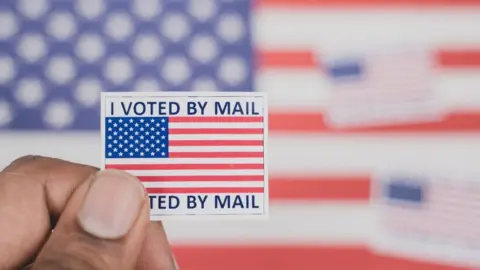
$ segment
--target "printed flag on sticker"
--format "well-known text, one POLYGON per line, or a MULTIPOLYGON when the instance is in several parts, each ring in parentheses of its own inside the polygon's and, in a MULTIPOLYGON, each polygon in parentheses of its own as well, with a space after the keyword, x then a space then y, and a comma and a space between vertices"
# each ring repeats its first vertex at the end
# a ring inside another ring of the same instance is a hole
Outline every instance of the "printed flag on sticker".
POLYGON ((268 217, 268 180, 266 164, 267 122, 267 101, 264 93, 222 93, 218 92, 198 93, 170 93, 166 92, 144 93, 102 93, 102 116, 103 168, 123 170, 137 176, 143 183, 149 195, 152 221, 181 216, 214 216, 218 217, 249 216, 268 217))
POLYGON ((322 63, 322 67, 326 72, 331 91, 331 99, 327 107, 327 116, 330 124, 337 127, 353 127, 380 126, 398 124, 439 121, 443 116, 443 109, 438 102, 438 94, 431 82, 431 78, 435 72, 432 56, 428 50, 418 49, 400 49, 388 48, 374 52, 369 51, 354 53, 346 52, 326 54, 322 63))

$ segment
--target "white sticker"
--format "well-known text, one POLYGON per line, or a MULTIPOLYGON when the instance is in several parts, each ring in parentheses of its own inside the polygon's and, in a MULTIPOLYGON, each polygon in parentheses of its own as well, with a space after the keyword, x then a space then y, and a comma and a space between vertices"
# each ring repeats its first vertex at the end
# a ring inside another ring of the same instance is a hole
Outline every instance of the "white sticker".
POLYGON ((113 93, 102 93, 102 116, 101 123, 103 168, 117 169, 125 171, 137 176, 143 183, 149 195, 151 214, 151 220, 162 220, 181 217, 207 217, 211 218, 252 217, 268 218, 269 208, 267 162, 268 118, 267 98, 264 93, 180 92, 122 92, 113 93))
POLYGON ((337 127, 355 127, 378 126, 427 122, 434 122, 442 120, 444 113, 432 83, 432 78, 436 73, 434 58, 428 50, 420 49, 400 49, 392 48, 391 50, 385 49, 381 50, 350 53, 344 51, 338 52, 330 52, 323 55, 321 65, 325 72, 330 85, 331 97, 326 113, 328 124, 337 127))
POLYGON ((478 229, 480 222, 480 175, 473 173, 469 175, 463 175, 450 173, 413 173, 388 173, 376 176, 372 188, 372 206, 374 213, 374 226, 371 237, 371 246, 376 253, 387 254, 450 265, 467 266, 480 266, 480 233, 478 229))

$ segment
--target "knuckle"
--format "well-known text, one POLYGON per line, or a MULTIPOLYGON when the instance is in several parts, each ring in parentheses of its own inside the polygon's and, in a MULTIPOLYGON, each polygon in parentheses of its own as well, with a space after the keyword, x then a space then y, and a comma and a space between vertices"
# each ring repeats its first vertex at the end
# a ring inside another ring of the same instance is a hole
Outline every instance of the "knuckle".
POLYGON ((43 269, 62 270, 102 270, 117 269, 119 268, 114 266, 117 264, 119 251, 113 246, 109 245, 98 239, 94 239, 88 235, 76 234, 71 234, 58 237, 53 245, 48 245, 35 263, 34 269, 45 270, 43 269))
POLYGON ((3 171, 12 171, 17 169, 20 167, 30 164, 38 162, 47 158, 42 156, 36 155, 26 155, 18 158, 11 162, 3 171))

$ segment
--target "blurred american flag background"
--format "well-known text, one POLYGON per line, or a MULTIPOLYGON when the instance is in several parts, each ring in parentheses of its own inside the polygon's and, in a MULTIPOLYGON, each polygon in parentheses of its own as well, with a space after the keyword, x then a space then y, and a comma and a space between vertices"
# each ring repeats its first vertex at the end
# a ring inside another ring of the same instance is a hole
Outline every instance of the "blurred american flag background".
POLYGON ((448 172, 472 171, 480 166, 480 0, 235 0, 1 0, 0 8, 0 168, 20 155, 39 154, 100 166, 99 95, 100 91, 263 91, 269 94, 269 158, 271 217, 269 221, 167 222, 167 231, 182 269, 205 270, 230 270, 403 269, 464 269, 461 262, 450 262, 381 252, 381 248, 370 249, 369 244, 377 235, 371 199, 372 177, 379 171, 427 171, 440 168, 448 172), (388 53, 390 47, 400 48, 398 55, 388 53), (343 81, 336 80, 339 75, 349 77, 343 81), (385 94, 385 88, 396 90, 385 94))

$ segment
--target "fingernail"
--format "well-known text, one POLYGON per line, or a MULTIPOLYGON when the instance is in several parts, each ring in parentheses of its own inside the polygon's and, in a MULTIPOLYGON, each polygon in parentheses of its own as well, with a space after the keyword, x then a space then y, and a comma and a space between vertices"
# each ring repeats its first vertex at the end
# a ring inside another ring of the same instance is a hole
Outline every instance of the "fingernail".
POLYGON ((140 182, 134 177, 124 172, 112 170, 105 170, 96 174, 92 184, 87 193, 83 205, 78 214, 78 219, 81 226, 85 231, 97 237, 107 239, 112 239, 119 238, 126 235, 138 217, 144 198, 144 189, 140 182))

